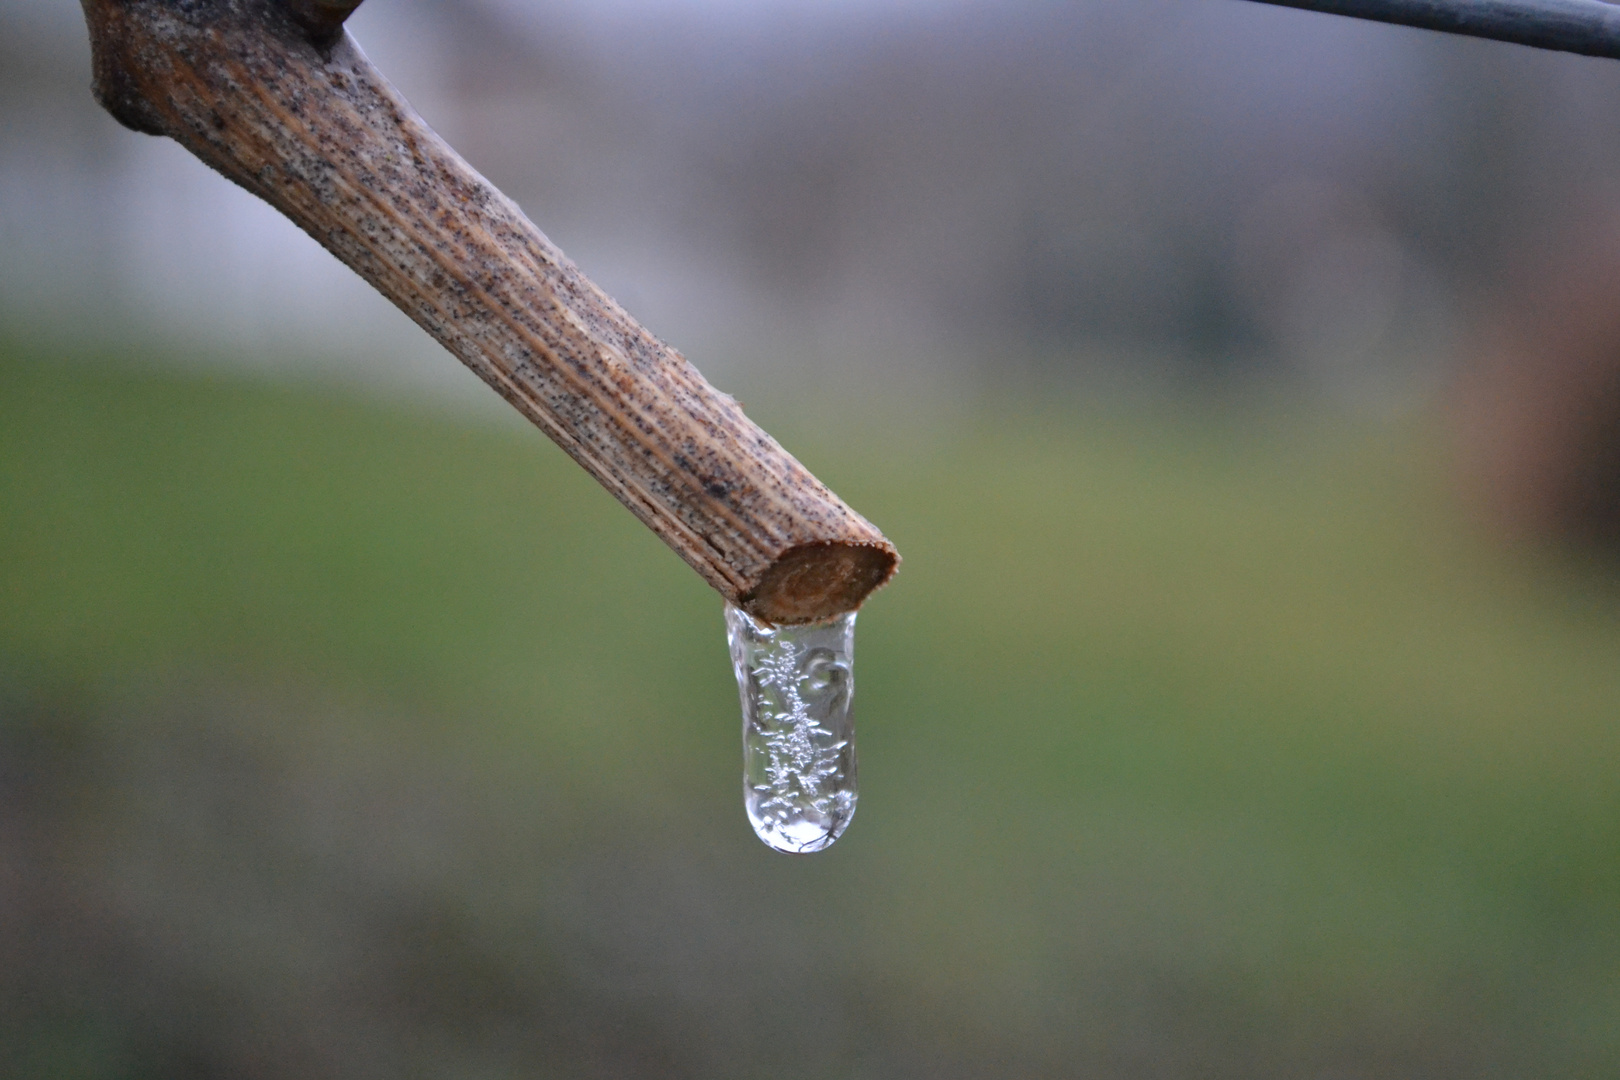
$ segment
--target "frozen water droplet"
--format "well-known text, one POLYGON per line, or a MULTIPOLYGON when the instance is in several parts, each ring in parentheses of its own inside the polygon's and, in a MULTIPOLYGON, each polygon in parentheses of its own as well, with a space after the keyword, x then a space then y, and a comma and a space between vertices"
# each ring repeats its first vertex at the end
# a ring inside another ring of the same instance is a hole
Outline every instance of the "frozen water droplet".
POLYGON ((826 849, 847 829, 856 807, 856 756, 851 705, 854 687, 852 674, 855 612, 846 613, 828 622, 799 626, 776 626, 760 622, 729 603, 725 609, 729 644, 742 701, 745 809, 756 833, 768 846, 787 853, 809 853, 826 849))

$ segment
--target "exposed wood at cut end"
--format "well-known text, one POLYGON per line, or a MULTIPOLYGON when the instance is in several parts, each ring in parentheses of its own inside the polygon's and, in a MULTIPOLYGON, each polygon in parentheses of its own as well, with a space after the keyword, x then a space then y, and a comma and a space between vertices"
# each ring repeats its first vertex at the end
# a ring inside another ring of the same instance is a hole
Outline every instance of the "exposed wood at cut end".
POLYGON ((552 438, 726 598, 770 623, 813 623, 853 609, 891 577, 900 560, 889 540, 817 480, 678 353, 649 333, 577 269, 519 210, 426 126, 345 35, 325 41, 298 12, 353 10, 344 0, 84 0, 94 50, 97 98, 121 121, 141 131, 171 136, 223 175, 272 204, 372 284, 552 438))
POLYGON ((856 608, 869 593, 888 581, 897 567, 898 557, 892 546, 884 544, 811 543, 788 550, 768 568, 754 588, 737 602, 745 610, 768 621, 789 624, 819 621, 856 608))

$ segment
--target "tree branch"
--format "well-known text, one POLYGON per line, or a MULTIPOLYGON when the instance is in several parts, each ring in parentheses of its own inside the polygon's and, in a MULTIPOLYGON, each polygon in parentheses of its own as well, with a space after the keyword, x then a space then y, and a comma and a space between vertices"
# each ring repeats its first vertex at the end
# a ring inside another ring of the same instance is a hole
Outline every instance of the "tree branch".
POLYGON ((1620 6, 1595 0, 1253 0, 1262 3, 1402 25, 1591 56, 1620 59, 1620 6))
POLYGON ((584 275, 508 200, 429 129, 367 60, 340 25, 359 0, 82 0, 92 40, 96 97, 119 121, 139 131, 170 136, 217 171, 280 210, 409 315, 562 447, 726 598, 770 623, 814 622, 854 608, 893 574, 899 558, 886 537, 828 490, 675 351, 651 335, 584 275))

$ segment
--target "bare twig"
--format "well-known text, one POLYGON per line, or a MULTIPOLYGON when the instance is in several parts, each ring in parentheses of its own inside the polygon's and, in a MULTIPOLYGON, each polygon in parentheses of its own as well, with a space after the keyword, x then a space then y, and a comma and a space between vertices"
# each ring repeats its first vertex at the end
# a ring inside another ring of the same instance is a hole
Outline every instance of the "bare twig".
POLYGON ((1257 2, 1483 38, 1584 55, 1620 59, 1620 6, 1598 0, 1255 0, 1257 2))
POLYGON ((170 136, 220 173, 275 206, 383 293, 556 441, 724 596, 765 621, 813 622, 852 609, 891 576, 899 559, 892 545, 747 418, 733 399, 713 389, 681 355, 651 335, 568 261, 522 213, 427 127, 341 30, 359 0, 82 0, 92 40, 97 98, 120 122, 139 131, 170 136))

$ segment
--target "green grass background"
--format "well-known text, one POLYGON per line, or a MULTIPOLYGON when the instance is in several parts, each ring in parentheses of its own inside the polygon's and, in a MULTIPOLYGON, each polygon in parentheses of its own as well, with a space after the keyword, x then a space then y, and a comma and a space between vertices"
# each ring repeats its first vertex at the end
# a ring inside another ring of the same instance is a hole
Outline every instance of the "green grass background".
MULTIPOLYGON (((1110 408, 1069 399, 983 401, 912 415, 898 397, 845 414, 827 400, 785 396, 751 410, 833 488, 887 531, 906 559, 899 577, 861 612, 856 674, 863 796, 851 832, 829 853, 803 860, 769 854, 750 835, 740 807, 738 721, 717 596, 557 450, 519 425, 339 393, 12 348, 0 363, 0 668, 13 683, 83 700, 170 699, 244 686, 271 703, 251 721, 343 777, 385 750, 445 772, 491 822, 466 903, 500 890, 508 911, 602 857, 623 870, 670 859, 743 912, 766 904, 755 940, 791 938, 824 955, 817 978, 860 987, 819 1059, 730 1042, 683 1060, 694 1075, 952 1075, 1620 1076, 1620 590, 1595 566, 1486 544, 1450 494, 1437 423, 1357 424, 1266 405, 1110 408)), ((762 970, 746 1016, 814 1046, 815 1017, 794 1019, 794 995, 762 970)), ((682 1014, 679 978, 637 984, 649 1015, 682 1014)), ((709 933, 677 918, 625 955, 709 933)), ((591 904, 630 903, 622 876, 582 887, 591 904)), ((659 910, 662 886, 635 902, 659 910)))

